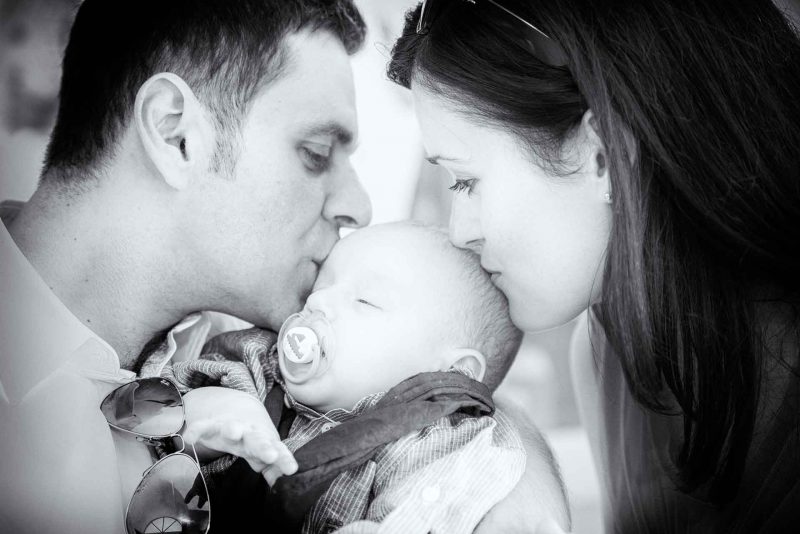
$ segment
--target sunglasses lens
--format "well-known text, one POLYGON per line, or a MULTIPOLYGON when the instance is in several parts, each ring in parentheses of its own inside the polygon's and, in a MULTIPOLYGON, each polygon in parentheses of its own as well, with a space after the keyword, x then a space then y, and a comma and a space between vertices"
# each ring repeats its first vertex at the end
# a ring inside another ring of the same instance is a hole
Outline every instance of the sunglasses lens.
POLYGON ((501 3, 490 0, 487 3, 494 7, 493 22, 502 29, 502 35, 514 43, 526 49, 530 54, 549 66, 565 66, 568 62, 566 55, 560 45, 550 38, 540 30, 528 22, 523 18, 504 7, 501 3))
POLYGON ((420 17, 417 24, 417 33, 422 34, 427 33, 429 27, 428 14, 429 4, 429 0, 423 0, 421 10, 420 17))
POLYGON ((136 489, 129 506, 126 519, 127 534, 171 533, 176 534, 207 534, 210 522, 210 507, 207 489, 198 465, 192 458, 185 454, 177 453, 166 457, 154 465, 136 489))
POLYGON ((426 0, 423 1, 419 20, 417 26, 417 33, 423 35, 429 31, 434 21, 439 15, 444 4, 449 3, 445 0, 426 0))
POLYGON ((181 395, 173 382, 155 376, 154 378, 139 379, 115 390, 105 398, 101 405, 101 410, 110 424, 124 430, 147 436, 160 437, 171 435, 179 431, 184 423, 184 413, 181 395))

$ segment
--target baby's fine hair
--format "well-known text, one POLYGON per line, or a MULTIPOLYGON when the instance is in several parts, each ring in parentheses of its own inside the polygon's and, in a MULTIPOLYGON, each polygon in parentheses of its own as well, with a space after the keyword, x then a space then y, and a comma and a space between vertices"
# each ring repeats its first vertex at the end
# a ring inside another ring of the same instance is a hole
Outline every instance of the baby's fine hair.
POLYGON ((485 356, 487 366, 485 375, 482 381, 492 392, 497 388, 507 373, 520 346, 523 334, 511 321, 506 297, 491 281, 490 275, 481 268, 479 255, 473 251, 456 247, 450 242, 447 231, 440 227, 416 221, 404 221, 397 224, 419 229, 427 233, 432 239, 437 241, 445 253, 451 254, 462 268, 461 275, 467 290, 463 296, 463 305, 453 310, 451 317, 455 329, 454 334, 461 344, 479 351, 485 356))

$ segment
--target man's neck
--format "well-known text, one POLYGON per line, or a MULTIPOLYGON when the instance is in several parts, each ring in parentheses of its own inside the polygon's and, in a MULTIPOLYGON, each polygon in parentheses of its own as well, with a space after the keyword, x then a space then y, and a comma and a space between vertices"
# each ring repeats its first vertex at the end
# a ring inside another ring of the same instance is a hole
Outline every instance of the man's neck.
POLYGON ((131 201, 111 194, 100 195, 90 191, 71 197, 40 188, 7 228, 22 252, 54 293, 76 317, 116 350, 123 368, 131 369, 144 346, 157 334, 179 321, 189 310, 181 309, 176 298, 181 295, 175 289, 179 284, 171 272, 172 263, 164 258, 169 247, 160 247, 155 237, 143 231, 144 221, 136 219, 142 215, 130 212, 131 201))

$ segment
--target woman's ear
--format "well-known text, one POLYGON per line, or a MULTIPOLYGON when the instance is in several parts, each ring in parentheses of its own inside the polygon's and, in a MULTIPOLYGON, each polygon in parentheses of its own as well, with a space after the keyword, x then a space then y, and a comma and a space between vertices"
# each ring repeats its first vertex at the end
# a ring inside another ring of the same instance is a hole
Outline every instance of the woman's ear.
POLYGON ((134 121, 137 133, 149 162, 156 168, 166 184, 175 189, 180 190, 186 188, 198 172, 207 168, 214 144, 214 129, 210 122, 204 109, 192 91, 182 78, 174 74, 165 72, 154 75, 141 86, 137 94, 134 105, 134 121))
POLYGON ((459 348, 457 349, 452 349, 449 354, 447 359, 448 363, 444 370, 448 370, 452 368, 459 368, 469 370, 473 377, 478 381, 482 381, 486 372, 487 365, 485 356, 480 352, 476 350, 467 348, 459 348))
POLYGON ((600 131, 596 118, 591 110, 587 110, 584 114, 581 123, 581 138, 584 143, 583 152, 586 162, 587 177, 592 180, 599 199, 610 204, 612 200, 612 195, 608 161, 605 145, 600 135, 600 131))

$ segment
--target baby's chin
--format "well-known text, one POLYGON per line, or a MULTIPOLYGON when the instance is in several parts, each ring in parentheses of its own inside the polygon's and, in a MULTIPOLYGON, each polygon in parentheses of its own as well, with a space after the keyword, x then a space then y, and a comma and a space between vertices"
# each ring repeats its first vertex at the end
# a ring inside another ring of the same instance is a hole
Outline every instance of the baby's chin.
POLYGON ((286 381, 286 388, 289 394, 293 397, 295 401, 322 413, 338 408, 351 409, 346 400, 341 397, 341 389, 326 383, 320 378, 310 380, 302 384, 296 384, 286 381))

